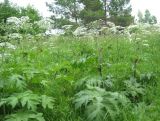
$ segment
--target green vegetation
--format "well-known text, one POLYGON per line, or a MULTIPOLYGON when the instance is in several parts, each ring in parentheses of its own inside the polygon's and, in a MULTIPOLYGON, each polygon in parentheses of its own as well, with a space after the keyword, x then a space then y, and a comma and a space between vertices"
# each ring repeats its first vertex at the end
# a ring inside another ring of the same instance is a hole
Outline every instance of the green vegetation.
POLYGON ((109 5, 109 13, 111 17, 110 16, 111 21, 112 21, 117 25, 124 26, 128 26, 132 23, 133 23, 134 18, 133 18, 131 14, 132 10, 132 8, 130 4, 130 0, 117 0, 119 1, 115 0, 111 0, 110 4, 109 5))
POLYGON ((49 3, 46 4, 49 8, 50 11, 56 14, 56 15, 54 15, 53 14, 52 19, 56 20, 58 18, 56 17, 58 13, 59 18, 60 17, 63 21, 63 19, 67 21, 67 20, 69 21, 70 19, 74 19, 77 24, 79 16, 80 8, 80 7, 78 3, 78 0, 55 0, 54 3, 56 5, 54 8, 52 2, 51 4, 49 3))
POLYGON ((18 8, 12 6, 8 0, 4 0, 4 2, 2 3, 0 3, 0 12, 1 10, 0 15, 0 22, 6 22, 6 20, 7 18, 12 16, 19 17, 19 12, 20 12, 18 8))
POLYGON ((0 60, 0 120, 3 121, 118 121, 159 121, 160 100, 159 90, 160 92, 160 60, 159 62, 160 54, 160 44, 159 40, 160 34, 156 32, 148 35, 143 34, 138 35, 130 42, 125 36, 119 35, 111 35, 91 38, 59 37, 39 38, 35 37, 29 40, 24 38, 20 43, 13 40, 10 42, 18 47, 14 50, 8 49, 5 46, 0 48, 1 55, 0 60), (144 44, 143 40, 147 40, 148 45, 144 44))
POLYGON ((25 8, 21 8, 21 16, 28 16, 29 17, 31 22, 38 21, 42 18, 41 17, 38 11, 39 10, 37 10, 32 6, 28 5, 30 6, 28 6, 25 8))
POLYGON ((80 0, 83 4, 85 7, 84 8, 80 13, 80 17, 86 25, 86 23, 89 23, 96 20, 102 19, 104 18, 104 14, 103 5, 101 1, 99 0, 80 0))
POLYGON ((157 23, 157 19, 156 16, 152 15, 151 14, 149 10, 147 8, 145 11, 144 17, 143 15, 139 10, 138 15, 138 22, 141 23, 155 24, 157 23))
POLYGON ((55 20, 57 27, 59 28, 66 24, 64 24, 65 21, 67 25, 69 23, 74 25, 77 24, 85 24, 85 25, 89 23, 100 19, 104 20, 104 24, 107 24, 107 21, 111 21, 117 25, 120 26, 128 26, 133 23, 134 19, 135 18, 131 15, 132 9, 132 8, 130 4, 130 0, 87 0, 55 0, 55 3, 47 3, 47 7, 48 6, 50 11, 54 13, 51 19, 55 20))
POLYGON ((152 25, 156 18, 146 11, 144 19, 143 14, 139 13, 140 24, 134 25, 130 25, 133 19, 131 15, 131 7, 124 7, 129 5, 130 0, 121 0, 117 1, 113 0, 108 3, 107 0, 99 1, 101 0, 55 0, 57 6, 52 8, 51 4, 47 4, 52 11, 57 10, 61 17, 59 18, 53 17, 55 21, 48 19, 43 19, 39 16, 38 11, 30 6, 26 8, 21 8, 11 5, 8 0, 4 0, 0 5, 0 33, 0 117, 0 121, 159 121, 160 107, 160 56, 160 26, 156 25, 152 25), (58 36, 49 33, 54 27, 63 28, 65 33, 58 36), (85 4, 84 8, 80 11, 81 3, 85 4), (108 21, 107 21, 107 11, 111 16, 108 21), (80 19, 84 26, 78 26, 80 19), (142 24, 144 20, 148 24, 142 24), (150 23, 151 17, 153 21, 150 23), (71 21, 72 18, 76 21, 71 21), (67 24, 74 24, 72 25, 65 25, 67 24), (122 27, 129 25, 129 27, 122 27))
POLYGON ((0 12, 1 10, 0 15, 0 22, 2 22, 6 23, 7 18, 12 17, 16 17, 27 16, 29 17, 31 22, 37 21, 41 19, 41 17, 38 11, 39 10, 37 10, 32 6, 27 6, 26 8, 22 7, 24 8, 15 5, 9 2, 11 1, 7 0, 4 0, 4 2, 0 3, 0 12))

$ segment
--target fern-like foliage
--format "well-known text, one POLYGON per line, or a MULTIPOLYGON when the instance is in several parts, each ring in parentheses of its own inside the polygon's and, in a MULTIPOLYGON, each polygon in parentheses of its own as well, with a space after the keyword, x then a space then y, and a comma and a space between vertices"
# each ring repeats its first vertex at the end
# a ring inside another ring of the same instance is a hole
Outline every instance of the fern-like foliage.
POLYGON ((145 73, 140 75, 140 82, 144 85, 146 85, 151 84, 149 85, 155 86, 157 84, 156 79, 157 81, 156 76, 155 74, 151 72, 152 73, 145 73))
POLYGON ((103 87, 108 90, 109 89, 113 88, 114 86, 114 82, 113 84, 114 80, 112 75, 108 75, 105 80, 102 81, 103 87))
POLYGON ((10 86, 12 88, 16 88, 20 90, 23 90, 26 86, 26 84, 25 80, 23 76, 17 74, 13 74, 13 75, 9 77, 9 81, 8 86, 10 86))
POLYGON ((127 101, 128 102, 127 98, 123 95, 119 93, 115 92, 110 92, 98 87, 94 87, 88 86, 88 89, 80 91, 80 92, 75 95, 74 104, 76 109, 80 109, 84 108, 85 109, 85 113, 88 121, 104 121, 106 119, 110 119, 114 120, 115 117, 118 113, 119 115, 119 106, 126 105, 127 101))
POLYGON ((101 78, 97 76, 96 77, 92 77, 88 76, 80 80, 76 83, 76 88, 81 90, 86 88, 88 86, 96 86, 100 87, 102 83, 101 78))
POLYGON ((136 79, 134 78, 129 78, 131 79, 124 82, 125 84, 125 89, 126 87, 125 91, 125 95, 131 99, 135 102, 137 99, 138 101, 138 97, 141 95, 144 95, 145 94, 144 89, 141 84, 137 83, 136 79))
POLYGON ((40 96, 36 94, 35 94, 31 91, 25 91, 27 92, 20 93, 16 93, 6 98, 1 99, 0 103, 0 107, 4 106, 10 106, 16 111, 18 109, 22 109, 25 111, 23 112, 19 112, 19 110, 16 114, 12 114, 6 117, 7 120, 5 121, 30 121, 30 119, 34 119, 34 121, 44 121, 44 117, 43 119, 42 114, 37 112, 37 108, 40 106, 44 108, 44 109, 48 108, 49 109, 53 109, 54 101, 54 99, 45 95, 40 96))
POLYGON ((42 95, 41 98, 42 106, 44 109, 49 108, 49 109, 53 109, 54 103, 54 99, 51 97, 45 96, 47 95, 42 95))
POLYGON ((27 92, 20 93, 16 93, 12 95, 7 98, 3 98, 0 103, 0 108, 3 105, 9 105, 13 107, 11 108, 15 108, 15 107, 20 104, 22 108, 27 108, 29 110, 35 111, 37 110, 37 106, 39 105, 43 105, 42 106, 45 110, 46 108, 53 109, 54 101, 55 100, 51 97, 49 97, 45 95, 40 96, 36 94, 35 94, 31 91, 25 91, 27 92))
POLYGON ((40 104, 40 98, 37 94, 33 94, 31 91, 27 91, 23 93, 18 93, 17 97, 19 97, 20 102, 23 108, 24 107, 26 106, 28 110, 36 111, 37 109, 37 105, 40 104))
POLYGON ((77 82, 76 86, 77 84, 77 89, 84 89, 88 86, 98 87, 102 87, 106 89, 111 89, 109 88, 113 87, 113 80, 112 76, 107 76, 107 77, 104 81, 101 77, 97 76, 93 77, 87 76, 89 77, 86 77, 77 82))

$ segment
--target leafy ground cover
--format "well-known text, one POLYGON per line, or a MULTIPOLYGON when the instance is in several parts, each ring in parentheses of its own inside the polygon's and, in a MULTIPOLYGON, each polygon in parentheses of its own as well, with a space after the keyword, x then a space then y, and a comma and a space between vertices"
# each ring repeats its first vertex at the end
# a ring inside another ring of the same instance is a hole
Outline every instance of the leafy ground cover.
POLYGON ((120 35, 112 35, 92 38, 60 37, 53 37, 33 39, 23 39, 20 43, 16 41, 11 41, 11 43, 17 47, 16 49, 6 48, 5 46, 0 48, 1 53, 0 62, 0 120, 13 121, 92 121, 156 121, 160 120, 159 116, 160 110, 160 62, 160 33, 154 33, 144 36, 140 35, 134 37, 131 41, 125 37, 120 35))

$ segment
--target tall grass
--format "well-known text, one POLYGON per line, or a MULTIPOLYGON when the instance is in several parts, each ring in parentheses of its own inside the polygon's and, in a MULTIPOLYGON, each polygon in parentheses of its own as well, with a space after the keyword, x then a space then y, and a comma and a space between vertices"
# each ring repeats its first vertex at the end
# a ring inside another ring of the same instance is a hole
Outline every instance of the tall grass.
MULTIPOLYGON (((129 100, 129 105, 120 109, 120 113, 113 118, 111 117, 107 119, 103 118, 103 120, 133 121, 158 121, 159 120, 160 100, 159 102, 160 80, 160 43, 159 39, 160 35, 155 33, 142 38, 139 43, 135 40, 130 42, 126 37, 120 36, 111 36, 91 38, 60 37, 52 37, 45 39, 46 38, 35 40, 24 40, 19 44, 13 41, 12 43, 16 45, 18 49, 14 50, 5 49, 5 53, 10 53, 11 55, 0 61, 0 98, 7 98, 14 92, 18 92, 16 87, 8 90, 4 85, 10 82, 9 80, 12 75, 20 75, 25 78, 26 86, 25 90, 30 90, 39 95, 47 95, 54 98, 54 109, 37 109, 42 113, 45 120, 48 121, 84 121, 88 120, 85 112, 86 108, 82 106, 83 109, 75 110, 74 104, 75 94, 88 88, 85 87, 77 88, 77 84, 85 77, 101 77, 102 81, 103 81, 111 77, 113 85, 111 88, 105 88, 105 91, 123 93, 129 100), (131 77, 135 77, 136 81, 144 90, 142 95, 135 91, 140 87, 134 87, 132 91, 126 93, 129 95, 125 95, 127 89, 131 90, 130 87, 126 87, 125 82, 126 80, 130 80, 131 77), (142 42, 140 42, 147 39, 149 46, 144 46, 142 42), (133 96, 133 91, 137 94, 133 96)), ((18 110, 5 107, 5 115, 3 110, 4 106, 0 106, 0 120, 5 120, 5 116, 16 112, 18 110)), ((104 88, 102 85, 98 88, 104 88)))

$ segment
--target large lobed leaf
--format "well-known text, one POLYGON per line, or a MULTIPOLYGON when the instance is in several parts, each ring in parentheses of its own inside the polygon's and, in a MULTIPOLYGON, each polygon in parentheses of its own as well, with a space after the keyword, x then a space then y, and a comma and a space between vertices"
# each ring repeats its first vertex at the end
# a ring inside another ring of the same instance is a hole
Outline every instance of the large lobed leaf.
POLYGON ((112 92, 106 91, 104 89, 97 87, 92 87, 88 86, 88 89, 80 91, 80 92, 75 95, 74 104, 75 102, 75 108, 77 109, 81 109, 83 106, 85 109, 85 114, 87 115, 87 119, 90 121, 102 121, 107 118, 109 117, 110 118, 113 120, 114 120, 115 115, 119 114, 120 103, 123 106, 125 106, 128 101, 126 97, 125 96, 121 94, 116 92, 112 92))
POLYGON ((42 115, 42 113, 38 113, 28 112, 17 112, 19 113, 12 114, 8 116, 6 116, 6 120, 4 121, 28 121, 32 120, 37 121, 45 121, 45 120, 42 115))

